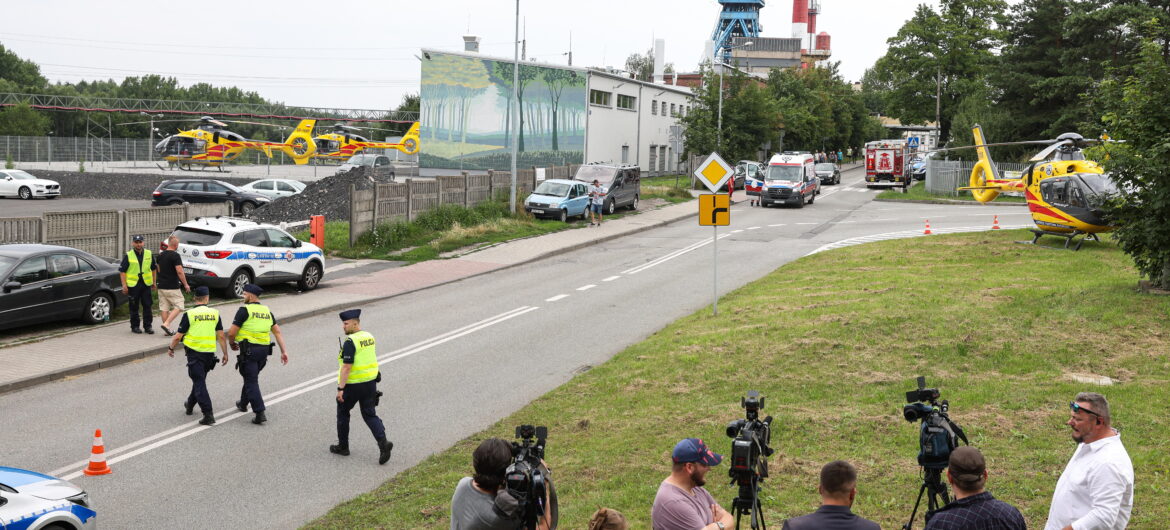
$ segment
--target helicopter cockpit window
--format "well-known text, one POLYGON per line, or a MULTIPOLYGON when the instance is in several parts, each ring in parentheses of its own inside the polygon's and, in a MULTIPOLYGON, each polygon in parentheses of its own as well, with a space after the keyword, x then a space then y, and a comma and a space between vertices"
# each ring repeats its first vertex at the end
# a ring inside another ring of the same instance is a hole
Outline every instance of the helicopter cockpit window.
POLYGON ((1066 189, 1067 181, 1064 179, 1049 179, 1041 183, 1040 187, 1042 199, 1051 204, 1067 204, 1067 198, 1066 189))
POLYGON ((1071 206, 1083 208, 1087 207, 1087 203, 1085 199, 1084 194, 1080 186, 1074 181, 1069 181, 1067 189, 1069 202, 1067 203, 1071 206))
POLYGON ((1108 201, 1110 197, 1120 193, 1120 191, 1115 182, 1106 175, 1094 173, 1083 173, 1078 175, 1082 186, 1085 190, 1085 198, 1090 206, 1098 207, 1108 201))

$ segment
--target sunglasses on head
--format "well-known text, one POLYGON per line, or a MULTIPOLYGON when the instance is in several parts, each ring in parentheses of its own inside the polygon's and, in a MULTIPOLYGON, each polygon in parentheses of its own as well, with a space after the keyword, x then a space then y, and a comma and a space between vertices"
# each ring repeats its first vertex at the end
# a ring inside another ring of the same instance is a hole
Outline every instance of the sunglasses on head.
POLYGON ((1073 412, 1082 411, 1091 414, 1100 418, 1101 415, 1080 405, 1076 402, 1070 402, 1070 408, 1073 412))

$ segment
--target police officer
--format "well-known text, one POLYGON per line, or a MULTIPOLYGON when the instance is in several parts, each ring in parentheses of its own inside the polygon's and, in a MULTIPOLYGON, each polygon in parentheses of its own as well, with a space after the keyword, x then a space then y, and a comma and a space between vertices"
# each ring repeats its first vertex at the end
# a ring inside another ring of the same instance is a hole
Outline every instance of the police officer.
POLYGON ((342 311, 339 315, 348 338, 343 344, 339 353, 339 371, 337 393, 337 422, 338 444, 329 446, 330 453, 346 456, 350 454, 348 446, 350 411, 356 405, 360 405, 361 414, 376 440, 380 451, 379 464, 384 464, 390 459, 393 443, 387 440, 382 421, 377 417, 375 408, 381 393, 377 391, 376 384, 380 377, 375 349, 375 339, 370 333, 360 330, 360 309, 342 311))
POLYGON ((215 367, 217 342, 223 351, 222 364, 226 365, 228 361, 228 348, 218 310, 208 307, 209 291, 206 286, 199 286, 194 291, 194 300, 195 306, 185 312, 168 349, 168 355, 174 358, 174 349, 181 340, 186 352, 188 375, 192 381, 192 389, 184 404, 186 415, 192 415, 194 407, 198 403, 203 416, 199 423, 203 425, 211 425, 215 423, 212 406, 205 382, 206 376, 215 367))
POLYGON ((251 423, 259 425, 266 421, 265 407, 258 383, 259 372, 265 367, 268 356, 272 354, 272 346, 270 335, 275 338, 280 347, 282 364, 288 364, 287 349, 275 317, 268 307, 259 303, 259 297, 263 291, 258 285, 248 284, 243 287, 245 304, 237 311, 227 335, 230 347, 234 351, 239 350, 236 366, 244 380, 240 400, 236 402, 237 409, 242 412, 246 412, 250 403, 255 416, 251 423))
POLYGON ((119 268, 123 293, 129 296, 128 304, 130 312, 130 322, 133 333, 141 334, 144 330, 140 328, 139 306, 143 307, 141 320, 146 334, 153 334, 152 295, 152 290, 157 288, 154 276, 157 271, 157 264, 154 263, 151 251, 144 246, 144 235, 135 235, 132 239, 132 249, 128 251, 122 260, 119 268))

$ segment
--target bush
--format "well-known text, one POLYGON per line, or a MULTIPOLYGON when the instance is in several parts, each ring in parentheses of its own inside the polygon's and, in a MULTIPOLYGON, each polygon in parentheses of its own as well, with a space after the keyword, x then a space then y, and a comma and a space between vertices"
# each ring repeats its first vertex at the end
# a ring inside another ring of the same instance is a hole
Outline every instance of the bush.
POLYGON ((7 153, 6 156, 5 169, 15 169, 14 159, 11 153, 7 153))

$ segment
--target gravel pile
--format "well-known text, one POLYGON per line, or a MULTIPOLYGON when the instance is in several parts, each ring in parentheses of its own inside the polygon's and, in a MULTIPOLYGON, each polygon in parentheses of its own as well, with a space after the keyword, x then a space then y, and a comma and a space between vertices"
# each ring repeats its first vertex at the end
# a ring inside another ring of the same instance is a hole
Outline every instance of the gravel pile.
POLYGON ((38 177, 56 181, 62 186, 62 197, 70 198, 141 200, 150 200, 152 193, 162 181, 185 178, 205 178, 224 181, 236 185, 246 184, 253 180, 218 176, 211 172, 194 172, 172 171, 165 174, 87 172, 44 170, 30 170, 27 172, 38 177))
POLYGON ((349 220, 351 211, 350 190, 351 183, 360 190, 371 188, 375 183, 392 182, 390 175, 376 175, 365 167, 360 166, 346 172, 309 183, 303 193, 278 199, 255 211, 254 217, 262 221, 273 223, 303 221, 314 215, 324 215, 327 221, 340 220, 349 220))

